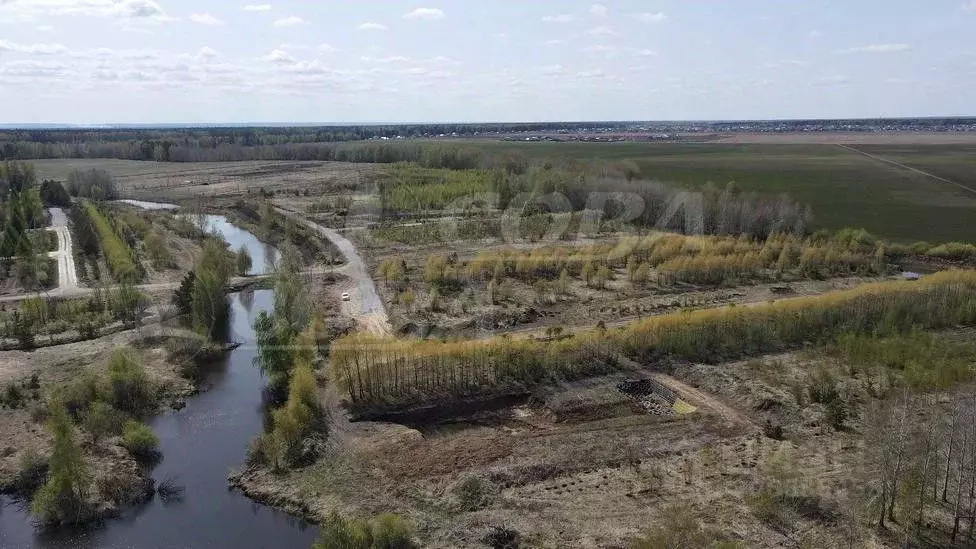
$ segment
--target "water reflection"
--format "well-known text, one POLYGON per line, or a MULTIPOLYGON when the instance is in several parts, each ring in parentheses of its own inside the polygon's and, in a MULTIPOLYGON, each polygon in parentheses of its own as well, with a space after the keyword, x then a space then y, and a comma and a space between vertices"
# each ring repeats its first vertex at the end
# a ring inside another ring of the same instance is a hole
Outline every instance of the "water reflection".
MULTIPOLYGON (((187 401, 186 407, 154 418, 150 424, 160 440, 161 460, 153 471, 154 478, 161 479, 162 492, 145 504, 127 509, 121 517, 81 529, 35 532, 24 503, 0 498, 0 545, 3 549, 36 548, 64 549, 165 548, 209 547, 307 549, 317 535, 317 529, 298 519, 263 506, 228 488, 226 478, 229 471, 240 466, 250 441, 259 433, 268 417, 264 403, 265 382, 254 362, 256 353, 253 323, 259 313, 273 309, 273 290, 257 290, 231 294, 228 339, 242 344, 223 358, 206 365, 201 371, 203 392, 187 401)), ((263 274, 266 258, 276 258, 278 254, 248 233, 230 225, 223 216, 208 216, 208 226, 219 231, 236 248, 244 244, 255 259, 253 274, 263 274)))

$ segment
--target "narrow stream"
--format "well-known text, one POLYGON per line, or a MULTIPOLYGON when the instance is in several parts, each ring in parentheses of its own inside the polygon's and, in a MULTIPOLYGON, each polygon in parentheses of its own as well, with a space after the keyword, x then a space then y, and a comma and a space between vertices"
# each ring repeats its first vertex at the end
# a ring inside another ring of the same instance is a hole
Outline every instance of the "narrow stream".
MULTIPOLYGON (((158 483, 170 478, 185 489, 181 500, 164 503, 159 497, 97 527, 42 533, 36 531, 23 504, 0 500, 0 548, 100 549, 105 548, 162 548, 307 549, 317 536, 317 530, 298 519, 253 502, 238 492, 228 489, 226 478, 229 471, 241 465, 249 442, 261 431, 263 423, 262 392, 265 382, 253 361, 256 355, 253 323, 259 312, 273 308, 274 293, 271 289, 230 294, 231 312, 230 339, 242 345, 209 367, 202 386, 205 391, 189 399, 185 408, 158 416, 149 423, 159 438, 163 459, 152 473, 158 483)), ((275 251, 261 243, 252 235, 231 225, 219 216, 208 216, 208 226, 217 229, 234 248, 245 245, 254 260, 254 274, 265 272, 265 257, 274 257, 275 251)))

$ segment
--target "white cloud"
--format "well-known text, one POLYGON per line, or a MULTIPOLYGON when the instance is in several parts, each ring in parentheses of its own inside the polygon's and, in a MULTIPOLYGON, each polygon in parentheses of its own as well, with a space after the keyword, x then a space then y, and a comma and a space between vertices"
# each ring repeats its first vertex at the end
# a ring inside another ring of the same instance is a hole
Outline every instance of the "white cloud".
POLYGON ((593 28, 586 31, 588 34, 596 36, 605 36, 617 34, 612 27, 604 25, 593 28))
POLYGON ((642 13, 635 14, 635 18, 639 21, 645 23, 660 23, 666 21, 668 18, 668 16, 662 12, 658 12, 654 13, 650 12, 644 12, 642 13))
POLYGON ((849 83, 849 78, 844 75, 833 75, 820 78, 816 81, 816 84, 823 85, 844 85, 849 83))
POLYGON ((864 46, 851 48, 839 51, 839 53, 890 53, 907 51, 911 49, 910 45, 902 43, 895 43, 893 44, 872 44, 864 46))
POLYGON ((639 49, 634 52, 634 54, 640 57, 653 57, 659 55, 656 51, 648 49, 639 49))
POLYGON ((330 53, 339 51, 338 48, 326 43, 322 43, 316 48, 318 52, 325 53, 330 53))
POLYGON ((300 17, 294 16, 284 17, 273 22, 273 26, 279 28, 289 27, 301 25, 308 22, 300 17))
POLYGON ((11 76, 19 76, 30 77, 34 76, 43 77, 58 77, 62 76, 66 73, 67 67, 65 64, 54 61, 37 61, 22 60, 18 61, 12 61, 0 66, 0 74, 11 76))
POLYGON ((976 12, 976 0, 969 0, 961 7, 966 11, 972 11, 976 12))
POLYGON ((50 25, 42 25, 36 27, 35 30, 39 32, 52 32, 54 31, 54 27, 50 25))
POLYGON ((245 5, 243 8, 244 11, 253 12, 266 12, 271 10, 272 6, 268 4, 258 4, 256 5, 245 5))
POLYGON ((197 52, 196 57, 203 59, 212 59, 216 58, 220 56, 219 52, 209 47, 204 46, 197 52))
POLYGON ((595 4, 590 7, 590 14, 595 17, 606 17, 608 13, 608 9, 605 5, 599 4, 595 4))
POLYGON ((208 13, 202 13, 200 14, 191 14, 189 17, 190 20, 196 23, 214 26, 223 25, 224 21, 208 13))
POLYGON ((32 55, 52 55, 64 53, 68 51, 66 47, 60 44, 54 43, 47 44, 45 43, 25 45, 15 43, 5 40, 0 40, 0 51, 7 51, 32 55))
POLYGON ((542 21, 548 23, 568 23, 574 21, 575 18, 569 14, 559 14, 557 15, 549 15, 542 17, 542 21))
POLYGON ((384 64, 399 63, 403 63, 410 62, 411 58, 403 56, 391 56, 380 58, 372 58, 367 56, 363 56, 359 59, 364 62, 371 63, 369 62, 384 64))
POLYGON ((818 30, 814 29, 816 30, 812 30, 807 34, 811 38, 819 38, 822 36, 822 32, 818 30))
POLYGON ((550 39, 552 40, 548 40, 543 43, 547 46, 555 46, 563 44, 563 41, 558 39, 550 39))
POLYGON ((414 20, 420 19, 429 20, 433 20, 444 19, 446 16, 445 12, 440 9, 434 8, 418 8, 403 15, 403 19, 414 20))
POLYGON ((581 71, 576 73, 576 78, 602 78, 606 77, 606 73, 601 70, 595 70, 591 71, 581 71))
POLYGON ((3 13, 19 20, 32 20, 37 17, 77 15, 99 17, 115 17, 123 19, 163 22, 176 20, 166 14, 159 4, 152 0, 4 0, 0 5, 3 13))
POLYGON ((264 56, 259 57, 260 60, 276 64, 285 65, 295 64, 297 61, 292 55, 281 49, 276 49, 264 56))
POLYGON ((566 69, 561 65, 557 64, 555 65, 544 66, 539 69, 541 73, 548 75, 562 75, 566 73, 566 69))
POLYGON ((389 30, 387 26, 379 23, 373 22, 367 22, 359 25, 358 28, 359 30, 370 31, 384 31, 389 30))
POLYGON ((602 54, 611 54, 617 52, 617 48, 614 46, 600 44, 588 46, 582 50, 587 53, 602 54))

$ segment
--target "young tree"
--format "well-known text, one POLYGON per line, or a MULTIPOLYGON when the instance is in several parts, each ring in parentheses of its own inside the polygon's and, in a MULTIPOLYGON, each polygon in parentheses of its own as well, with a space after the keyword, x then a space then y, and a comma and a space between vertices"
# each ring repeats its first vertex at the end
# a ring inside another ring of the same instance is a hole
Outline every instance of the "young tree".
POLYGON ((51 406, 47 427, 53 437, 48 479, 35 495, 31 505, 31 513, 40 518, 43 522, 51 524, 69 524, 78 522, 85 517, 87 506, 86 498, 89 479, 89 468, 74 437, 74 428, 64 405, 55 401, 51 406))
POLYGON ((582 269, 582 276, 585 282, 588 286, 592 284, 595 278, 596 274, 596 269, 591 261, 587 261, 584 265, 582 269))
POLYGON ((193 288, 195 280, 195 271, 189 271, 184 277, 179 287, 174 293, 172 301, 181 315, 187 316, 191 314, 192 310, 192 302, 193 288))

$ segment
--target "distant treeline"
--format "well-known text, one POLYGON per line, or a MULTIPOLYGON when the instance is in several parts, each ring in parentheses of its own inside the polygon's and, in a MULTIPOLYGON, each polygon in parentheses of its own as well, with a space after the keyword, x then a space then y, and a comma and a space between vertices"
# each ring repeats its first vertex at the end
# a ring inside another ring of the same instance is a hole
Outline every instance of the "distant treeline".
POLYGON ((0 130, 0 160, 18 160, 52 158, 109 158, 184 162, 191 161, 256 160, 333 160, 340 149, 318 145, 386 138, 390 139, 447 136, 470 136, 538 131, 573 131, 620 128, 624 123, 542 123, 538 124, 451 124, 305 127, 180 128, 166 129, 78 129, 0 130))
POLYGON ((265 161, 334 161, 364 163, 416 162, 426 167, 439 167, 455 169, 464 169, 484 166, 486 155, 479 150, 455 146, 443 146, 408 142, 374 141, 342 143, 318 142, 294 143, 284 137, 281 143, 251 145, 209 137, 191 139, 187 137, 179 141, 108 141, 95 139, 70 142, 6 141, 0 148, 0 160, 19 160, 69 158, 103 158, 167 162, 216 162, 256 160, 265 161))

